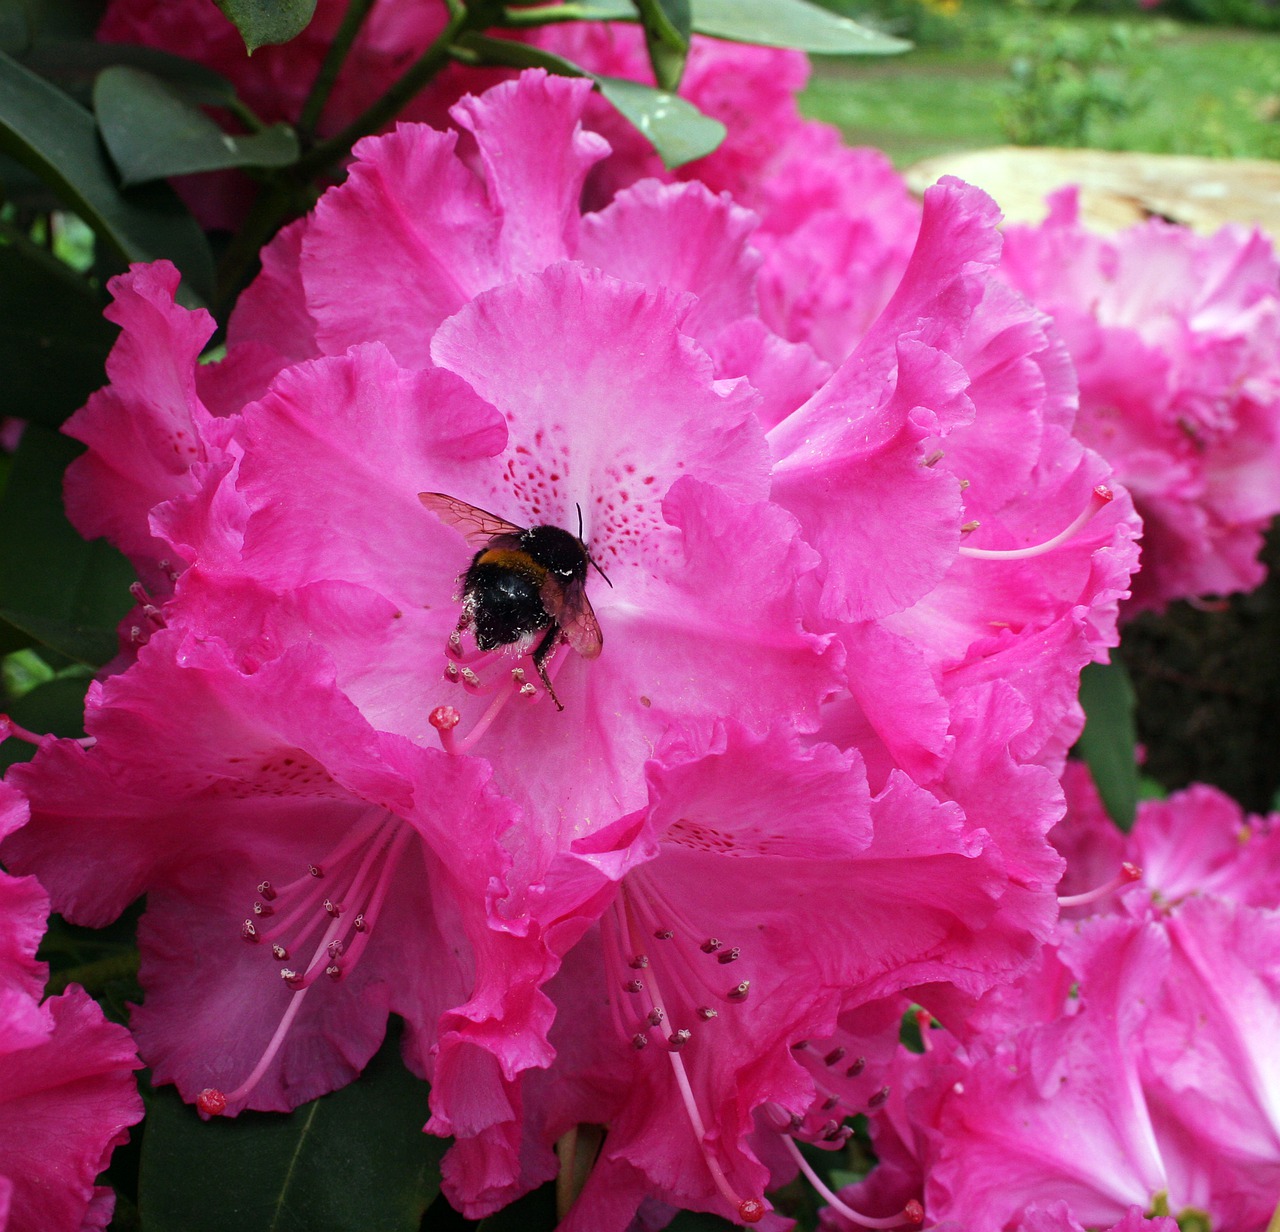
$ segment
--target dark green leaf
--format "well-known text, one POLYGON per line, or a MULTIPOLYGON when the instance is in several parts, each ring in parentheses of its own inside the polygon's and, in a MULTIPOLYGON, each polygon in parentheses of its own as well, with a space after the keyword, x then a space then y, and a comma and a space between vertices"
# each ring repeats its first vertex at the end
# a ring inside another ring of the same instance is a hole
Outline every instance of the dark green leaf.
POLYGON ((533 1191, 481 1221, 476 1232, 553 1232, 560 1221, 557 1216, 555 1184, 549 1183, 533 1191))
POLYGON ((860 24, 802 0, 695 0, 693 28, 696 32, 734 41, 797 49, 812 53, 834 55, 899 53, 910 49, 910 43, 860 24))
POLYGON ((725 126, 719 121, 707 116, 679 96, 620 78, 597 76, 596 82, 604 96, 651 142, 666 167, 670 169, 705 156, 717 148, 726 136, 725 126))
POLYGON ((227 107, 235 101, 235 89, 228 79, 201 64, 152 48, 130 44, 89 42, 74 40, 52 40, 41 38, 21 59, 25 66, 65 90, 83 104, 89 104, 97 75, 110 66, 125 65, 142 70, 167 83, 191 104, 227 107))
POLYGON ((448 1143, 421 1132, 427 1117, 427 1084, 410 1075, 399 1058, 398 1031, 393 1031, 357 1082, 287 1114, 245 1113, 233 1120, 216 1118, 206 1123, 169 1088, 158 1090, 150 1102, 143 1145, 138 1202, 147 1232, 398 1232, 415 1232, 439 1188, 439 1161, 448 1143))
POLYGON ((0 0, 0 51, 10 55, 21 56, 30 46, 33 35, 29 15, 24 5, 17 0, 0 0))
POLYGON ((238 29, 250 54, 262 45, 285 43, 300 34, 311 21, 318 0, 217 0, 218 7, 238 29))
POLYGON ((672 92, 678 88, 688 54, 692 28, 689 0, 633 0, 640 16, 650 60, 658 87, 672 92))
POLYGON ((1122 830, 1128 831, 1134 822, 1139 786, 1134 715, 1135 697, 1127 672, 1116 651, 1112 651, 1112 662, 1106 665, 1093 663, 1086 666, 1081 676, 1080 699, 1086 714, 1086 725, 1074 750, 1087 764, 1109 815, 1122 830))
POLYGON ((135 576, 127 561, 104 541, 85 542, 69 524, 62 509, 62 478, 66 465, 82 448, 64 437, 34 425, 27 426, 0 504, 0 620, 44 645, 89 666, 101 665, 117 651, 115 627, 134 604, 128 588, 135 576))
POLYGON ((247 166, 279 167, 294 163, 300 154, 296 136, 287 125, 277 124, 252 135, 232 135, 224 132, 212 119, 157 78, 140 69, 120 65, 107 68, 99 75, 94 90, 94 108, 103 138, 126 186, 177 175, 247 166))
POLYGON ((0 369, 6 374, 5 413, 56 429, 105 380, 103 365, 118 329, 103 318, 104 297, 80 276, 32 245, 0 244, 0 369))
POLYGON ((460 45, 481 55, 486 63, 522 68, 539 67, 561 75, 590 77, 607 100, 650 141, 669 169, 710 153, 720 144, 726 133, 724 125, 701 112, 690 103, 676 95, 631 81, 594 74, 564 58, 536 47, 514 41, 469 34, 459 40, 460 45))
POLYGON ((101 146, 92 116, 52 85, 0 53, 0 149, 39 175, 126 263, 168 257, 180 268, 192 293, 207 298, 212 288, 213 270, 209 247, 198 225, 166 185, 154 184, 127 194, 120 192, 101 146))
MULTIPOLYGON (((16 723, 32 732, 75 738, 83 735, 84 698, 89 682, 88 678, 58 677, 29 691, 19 699, 8 702, 7 712, 16 723)), ((12 737, 0 744, 0 772, 7 770, 13 763, 29 760, 36 752, 31 745, 12 737)))

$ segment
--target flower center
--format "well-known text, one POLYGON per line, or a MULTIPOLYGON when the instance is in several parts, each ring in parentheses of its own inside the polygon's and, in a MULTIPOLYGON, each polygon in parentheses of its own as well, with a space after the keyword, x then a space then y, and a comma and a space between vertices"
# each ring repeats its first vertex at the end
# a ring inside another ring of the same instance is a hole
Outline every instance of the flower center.
POLYGON ((768 1209, 761 1196, 744 1198, 736 1191, 711 1147, 701 1106, 683 1052, 695 1057, 699 1047, 715 1047, 715 1040, 703 1028, 713 1031, 722 1010, 737 1010, 749 997, 750 979, 737 978, 741 948, 697 932, 643 871, 634 871, 619 885, 617 896, 600 921, 611 1007, 616 1029, 639 1052, 656 1042, 668 1060, 692 1133, 716 1187, 744 1223, 758 1222, 768 1209))
POLYGON ((368 945, 401 856, 413 832, 411 828, 382 810, 371 809, 346 833, 322 860, 309 864, 301 876, 278 888, 266 879, 259 882, 251 916, 244 918, 240 934, 247 943, 263 946, 273 963, 280 963, 279 976, 294 994, 264 1051, 244 1081, 230 1093, 207 1087, 197 1099, 197 1107, 205 1117, 223 1114, 229 1105, 243 1104, 273 1063, 308 993, 322 975, 337 983, 355 967, 368 945))

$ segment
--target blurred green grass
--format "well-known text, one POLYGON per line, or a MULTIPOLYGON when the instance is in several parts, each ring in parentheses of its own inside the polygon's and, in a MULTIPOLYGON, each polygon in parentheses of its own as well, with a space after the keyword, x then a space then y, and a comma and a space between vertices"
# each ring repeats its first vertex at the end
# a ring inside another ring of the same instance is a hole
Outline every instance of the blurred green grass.
MULTIPOLYGON (((1035 41, 1039 32, 1063 22, 1085 35, 1101 38, 1120 21, 1129 31, 1128 45, 1118 60, 1094 70, 1127 99, 1125 114, 1091 120, 1087 144, 1096 148, 1229 157, 1278 157, 1280 147, 1280 33, 1185 25, 1134 10, 1132 14, 1050 16, 964 0, 947 22, 941 45, 923 45, 897 58, 815 59, 813 76, 801 103, 805 114, 837 125, 851 143, 875 145, 887 151, 899 167, 939 153, 1004 144, 1011 140, 1001 117, 1014 86, 1009 70, 1011 40, 1035 41)), ((940 21, 935 17, 928 28, 936 35, 940 21)))

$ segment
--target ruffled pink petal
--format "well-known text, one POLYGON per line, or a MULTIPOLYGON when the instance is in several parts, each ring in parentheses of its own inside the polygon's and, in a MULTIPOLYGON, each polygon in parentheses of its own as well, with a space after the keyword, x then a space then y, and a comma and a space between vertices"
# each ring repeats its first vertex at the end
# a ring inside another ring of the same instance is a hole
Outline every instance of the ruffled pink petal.
MULTIPOLYGON (((49 908, 48 896, 34 877, 14 877, 0 872, 0 1051, 34 1045, 46 1037, 49 1029, 47 1014, 39 1005, 47 977, 47 965, 36 960, 36 952, 46 927, 49 908)), ((29 813, 27 802, 20 792, 7 782, 0 782, 0 839, 27 824, 29 813)))
POLYGON ((196 392, 195 373, 198 355, 215 328, 211 317, 204 310, 188 311, 173 302, 180 275, 172 265, 164 261, 137 267, 109 283, 116 300, 105 314, 123 328, 106 364, 111 383, 67 421, 66 431, 89 446, 89 453, 72 464, 65 479, 68 516, 85 537, 105 536, 135 562, 145 582, 167 592, 170 580, 156 563, 167 551, 151 534, 147 514, 156 504, 192 489, 189 468, 208 457, 205 435, 208 415, 196 392))
POLYGON ((1158 1126, 1181 1131, 1195 1145, 1201 1170, 1209 1171, 1216 1205, 1230 1226, 1263 1225, 1272 1216, 1280 1173, 1280 1069, 1268 1041, 1275 1038, 1280 1016, 1280 930, 1273 911, 1243 907, 1205 895, 1185 901, 1167 920, 1172 962, 1143 1035, 1144 1078, 1158 1126))
POLYGON ((698 300, 681 327, 704 343, 720 329, 755 312, 754 277, 760 256, 746 246, 757 221, 725 194, 716 197, 700 182, 671 187, 648 179, 618 194, 604 210, 584 216, 576 254, 579 260, 625 281, 689 292, 698 300))
MULTIPOLYGON (((1088 1226, 1111 1224, 1135 1204, 1147 1209, 1154 1195, 1172 1188, 1140 1083, 1131 1041, 1151 1012, 1151 994, 1168 971, 1169 947, 1158 929, 1117 920, 1096 922, 1075 947, 1083 1004, 1079 1012, 1023 1034, 1011 1048, 971 1068, 954 1094, 948 1096, 938 1123, 942 1151, 929 1175, 925 1207, 936 1221, 951 1219, 974 1230, 1002 1229, 1026 1207, 1052 1193, 1068 1202, 1076 1217, 1088 1226)), ((1183 1195, 1170 1193, 1171 1204, 1182 1205, 1183 1195)))
POLYGON ((131 1037, 123 1027, 107 1022, 97 1004, 77 986, 46 1002, 53 1027, 45 1042, 0 1054, 0 1173, 10 1182, 8 1232, 75 1232, 94 1223, 89 1214, 95 1198, 94 1179, 107 1163, 114 1147, 125 1140, 127 1127, 142 1119, 143 1107, 132 1072, 139 1065, 131 1037))
POLYGON ((418 606, 424 598, 447 600, 457 570, 453 568, 423 593, 445 560, 443 529, 417 500, 420 490, 454 490, 471 465, 500 451, 507 434, 495 411, 452 373, 433 368, 421 372, 401 368, 380 343, 352 348, 345 356, 298 365, 280 376, 262 401, 246 411, 238 430, 245 453, 235 485, 249 509, 241 567, 280 590, 331 579, 371 586, 401 604, 418 606))
POLYGON ((740 500, 761 499, 766 493, 768 460, 762 435, 752 413, 757 400, 745 383, 715 382, 707 354, 680 332, 691 305, 685 296, 619 282, 599 272, 565 263, 480 295, 437 332, 431 349, 435 362, 463 377, 507 419, 510 446, 482 485, 452 494, 523 525, 546 521, 572 527, 574 501, 583 505, 588 541, 604 568, 630 561, 659 517, 658 503, 675 480, 684 474, 719 486, 740 500))
POLYGON ((487 91, 483 96, 467 95, 450 110, 454 120, 474 137, 483 167, 489 205, 500 221, 498 281, 507 281, 519 274, 536 271, 576 253, 581 195, 587 172, 610 151, 606 140, 582 128, 581 115, 593 85, 585 79, 548 75, 537 69, 487 91))
POLYGON ((317 324, 317 339, 327 354, 339 354, 354 343, 379 340, 406 366, 427 366, 431 336, 439 323, 485 289, 570 256, 576 235, 578 192, 587 167, 606 151, 598 137, 581 132, 578 124, 588 83, 534 72, 457 107, 458 120, 474 132, 488 177, 481 180, 455 154, 457 135, 404 124, 387 137, 366 139, 355 147, 356 159, 346 184, 324 196, 303 239, 301 266, 307 307, 317 324), (368 269, 378 270, 377 288, 370 288, 368 269))
POLYGON ((5 859, 15 869, 37 871, 59 910, 77 922, 104 925, 150 885, 163 884, 197 856, 201 860, 301 836, 312 844, 348 823, 361 806, 408 809, 409 791, 401 778, 381 765, 374 734, 355 709, 333 689, 332 670, 321 651, 300 645, 249 674, 236 670, 219 644, 173 631, 158 633, 140 653, 136 668, 90 687, 85 724, 97 743, 88 751, 73 741, 46 741, 31 762, 12 768, 11 776, 33 803, 33 821, 4 842, 5 859), (233 802, 259 796, 281 800, 273 826, 248 828, 233 802))
POLYGON ((929 189, 918 243, 896 294, 854 353, 806 405, 769 432, 775 464, 773 496, 797 513, 814 543, 832 562, 823 595, 823 613, 840 620, 867 620, 902 610, 929 592, 947 571, 959 542, 960 496, 956 477, 928 464, 926 444, 973 418, 968 375, 961 363, 967 326, 998 252, 995 205, 982 193, 951 180, 929 189), (892 521, 893 560, 882 555, 885 538, 877 528, 881 518, 892 521))

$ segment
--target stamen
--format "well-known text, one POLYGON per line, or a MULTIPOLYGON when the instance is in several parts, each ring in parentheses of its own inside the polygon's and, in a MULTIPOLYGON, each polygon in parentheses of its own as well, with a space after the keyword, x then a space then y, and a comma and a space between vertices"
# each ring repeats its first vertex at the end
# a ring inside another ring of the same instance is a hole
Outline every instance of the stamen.
MULTIPOLYGON (((958 550, 960 554, 971 558, 993 560, 1012 560, 1033 557, 1050 551, 1071 539, 1103 508, 1114 498, 1112 492, 1102 484, 1094 488, 1088 504, 1072 523, 1056 535, 1039 544, 1024 548, 1003 550, 975 548, 962 544, 958 550)), ((978 523, 969 523, 961 527, 963 533, 977 528, 978 523)))
MULTIPOLYGON (((38 748, 44 740, 50 737, 31 732, 14 721, 10 716, 0 714, 0 742, 11 737, 17 738, 38 748)), ((83 737, 75 740, 82 748, 88 749, 93 747, 96 743, 96 737, 83 737)))
POLYGON ((273 939, 295 930, 299 943, 314 932, 319 921, 327 923, 304 969, 280 967, 279 976, 293 992, 263 1053, 246 1078, 229 1094, 212 1087, 203 1091, 196 1101, 202 1117, 221 1115, 229 1105, 243 1103, 271 1066, 311 989, 321 973, 336 981, 355 966, 368 942, 404 850, 414 832, 408 825, 396 824, 386 813, 370 809, 326 857, 325 863, 335 872, 339 889, 343 883, 342 869, 361 851, 360 862, 342 892, 346 901, 368 904, 352 918, 331 895, 316 907, 324 877, 322 867, 309 864, 306 875, 276 890, 267 882, 259 883, 260 892, 288 904, 266 933, 260 933, 252 920, 244 920, 240 933, 247 941, 272 940, 271 951, 274 961, 288 960, 290 950, 273 939), (347 944, 347 934, 354 932, 354 940, 347 944))
POLYGON ((1089 905, 1109 895, 1124 886, 1140 880, 1142 876, 1142 869, 1128 861, 1122 863, 1119 873, 1107 882, 1092 890, 1072 895, 1058 896, 1058 901, 1060 908, 1076 907, 1089 905))
MULTIPOLYGON (((648 1048, 649 1034, 671 1023, 672 1030, 660 1038, 696 1142, 714 1184, 743 1222, 757 1223, 769 1209, 761 1196, 743 1198, 733 1187, 713 1150, 682 1055, 691 1045, 695 1035, 688 1026, 680 1026, 672 1015, 673 1004, 664 996, 662 984, 668 981, 679 999, 673 1008, 685 1015, 694 1003, 687 984, 688 978, 702 979, 688 961, 687 951, 664 949, 660 959, 645 953, 640 938, 649 935, 672 941, 675 930, 660 921, 643 880, 633 874, 625 880, 601 923, 607 970, 614 972, 610 983, 637 999, 642 1030, 627 1037, 637 1052, 648 1048), (645 969, 645 977, 618 978, 624 971, 645 969)), ((694 1011, 703 1022, 715 1018, 716 1011, 704 1006, 694 1011)), ((610 1002, 616 1024, 626 1012, 611 995, 610 1002)), ((722 944, 713 939, 698 948, 713 954, 722 944)), ((678 916, 665 902, 658 907, 669 919, 678 916)), ((679 918, 673 919, 687 933, 691 932, 679 918)))
POLYGON ((917 1228, 924 1222, 923 1206, 915 1199, 910 1200, 900 1214, 884 1217, 871 1217, 856 1211, 841 1200, 836 1195, 818 1175, 802 1154, 791 1136, 783 1135, 783 1141, 800 1169, 817 1191, 835 1211, 852 1222, 867 1228, 893 1229, 906 1225, 917 1228))
MULTIPOLYGON (((526 679, 524 669, 518 667, 511 669, 508 687, 499 687, 492 701, 465 737, 459 739, 452 733, 462 717, 453 706, 439 706, 431 711, 428 722, 439 731, 442 749, 453 755, 465 754, 481 738, 513 697, 534 701, 541 696, 541 691, 526 679)), ((489 689, 470 668, 458 668, 456 664, 450 663, 446 665, 446 677, 452 679, 455 673, 471 693, 489 689)))

